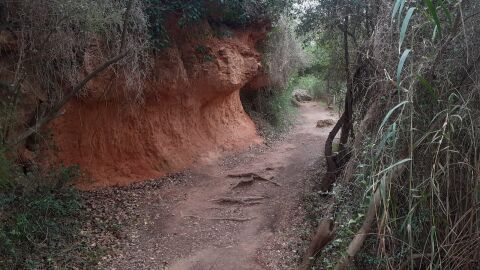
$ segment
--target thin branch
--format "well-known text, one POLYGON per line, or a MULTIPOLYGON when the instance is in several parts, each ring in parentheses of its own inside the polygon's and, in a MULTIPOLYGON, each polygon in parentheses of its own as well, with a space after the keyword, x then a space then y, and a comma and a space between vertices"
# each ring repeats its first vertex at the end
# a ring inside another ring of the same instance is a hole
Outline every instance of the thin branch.
POLYGON ((126 45, 127 25, 129 22, 130 13, 133 6, 134 0, 130 0, 127 5, 127 9, 125 15, 123 25, 123 29, 121 39, 120 53, 116 56, 105 62, 87 75, 81 82, 74 86, 72 90, 63 97, 63 99, 52 107, 45 116, 40 115, 41 119, 37 118, 31 126, 29 127, 12 142, 12 144, 16 145, 22 142, 31 136, 59 115, 59 111, 73 98, 83 89, 89 81, 95 78, 101 73, 107 69, 114 64, 118 62, 124 58, 128 55, 130 51, 125 49, 126 45))
POLYGON ((124 16, 123 27, 121 37, 121 42, 120 53, 124 51, 125 50, 127 34, 127 30, 129 21, 131 16, 130 17, 131 10, 133 6, 134 2, 134 0, 130 0, 127 4, 126 12, 125 12, 124 16))
POLYGON ((59 111, 75 96, 76 96, 81 89, 91 80, 97 76, 102 72, 128 55, 128 51, 122 54, 115 57, 111 59, 95 69, 94 71, 90 73, 78 84, 58 103, 41 119, 37 121, 34 125, 30 127, 24 132, 20 135, 17 138, 13 143, 18 144, 26 139, 38 131, 42 127, 58 116, 59 111))

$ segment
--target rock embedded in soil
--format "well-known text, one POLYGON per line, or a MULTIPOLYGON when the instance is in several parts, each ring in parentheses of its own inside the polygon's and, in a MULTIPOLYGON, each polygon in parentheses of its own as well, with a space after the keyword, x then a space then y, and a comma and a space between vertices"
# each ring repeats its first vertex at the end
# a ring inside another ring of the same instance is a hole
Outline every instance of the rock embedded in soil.
POLYGON ((322 128, 330 126, 335 125, 335 120, 331 119, 325 119, 323 120, 319 120, 316 125, 317 128, 322 128))
POLYGON ((297 89, 293 91, 292 95, 296 101, 301 102, 313 101, 313 97, 309 95, 308 91, 306 90, 301 89, 297 89))

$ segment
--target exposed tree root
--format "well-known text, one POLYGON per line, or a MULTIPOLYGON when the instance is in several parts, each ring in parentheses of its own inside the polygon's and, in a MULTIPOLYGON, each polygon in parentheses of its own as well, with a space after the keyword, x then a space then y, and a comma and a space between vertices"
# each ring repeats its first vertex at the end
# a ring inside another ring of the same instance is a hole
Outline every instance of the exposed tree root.
POLYGON ((250 220, 256 219, 256 217, 244 218, 219 218, 213 217, 215 218, 206 218, 209 220, 221 220, 230 221, 241 222, 252 221, 250 220))
POLYGON ((266 199, 264 198, 266 197, 258 196, 253 196, 251 197, 223 197, 216 199, 211 200, 211 201, 219 203, 228 204, 246 204, 248 205, 261 204, 260 200, 266 199))
POLYGON ((232 189, 241 188, 239 187, 249 186, 253 184, 255 180, 252 178, 247 180, 242 180, 236 184, 236 185, 232 187, 232 189))
POLYGON ((250 221, 254 219, 256 219, 256 217, 244 218, 226 217, 204 217, 193 215, 185 215, 181 214, 182 219, 183 218, 187 218, 185 217, 200 219, 212 220, 216 220, 223 221, 221 220, 228 221, 243 222, 250 221))
POLYGON ((243 173, 241 174, 231 174, 227 175, 228 177, 235 178, 244 178, 249 177, 251 178, 247 180, 243 180, 236 184, 232 189, 238 188, 239 187, 253 184, 254 181, 264 181, 268 182, 277 186, 281 186, 282 185, 272 180, 270 180, 274 178, 269 179, 265 178, 254 173, 243 173))
MULTIPOLYGON (((365 219, 361 227, 353 239, 350 243, 347 249, 347 255, 341 259, 339 263, 336 265, 335 270, 343 270, 347 268, 351 263, 353 259, 358 252, 361 248, 367 236, 371 229, 372 224, 376 218, 377 212, 381 205, 382 201, 380 188, 377 188, 375 192, 366 214, 365 219)), ((389 185, 392 179, 400 176, 403 171, 404 166, 398 166, 392 169, 394 170, 385 179, 385 185, 389 185)))
POLYGON ((303 258, 303 262, 299 268, 299 270, 306 270, 310 269, 313 257, 320 251, 330 242, 334 239, 335 235, 335 231, 334 224, 333 220, 329 219, 322 219, 317 229, 317 231, 312 240, 303 258))

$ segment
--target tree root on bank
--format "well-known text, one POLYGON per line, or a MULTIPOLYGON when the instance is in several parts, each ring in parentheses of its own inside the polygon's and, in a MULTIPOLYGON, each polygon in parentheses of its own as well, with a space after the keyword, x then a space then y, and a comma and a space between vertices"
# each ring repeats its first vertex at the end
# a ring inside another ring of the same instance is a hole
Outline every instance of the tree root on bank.
POLYGON ((329 243, 334 239, 335 235, 335 229, 333 220, 329 219, 324 219, 320 221, 318 228, 317 226, 317 231, 312 240, 305 254, 301 265, 298 270, 306 270, 310 269, 312 261, 315 255, 319 252, 329 243))
MULTIPOLYGON (((351 264, 354 257, 360 251, 376 217, 382 202, 382 198, 380 188, 377 187, 366 214, 363 224, 350 243, 347 249, 347 256, 342 258, 335 267, 335 270, 344 270, 351 264)), ((305 254, 302 263, 298 269, 301 270, 307 270, 311 268, 312 258, 322 251, 325 246, 334 240, 336 228, 332 219, 323 219, 317 228, 317 231, 310 244, 308 249, 305 254)), ((406 166, 398 166, 393 168, 390 174, 385 177, 385 185, 387 185, 394 179, 400 177, 406 166)))
POLYGON ((244 186, 253 184, 256 181, 264 181, 268 182, 277 186, 281 186, 282 185, 272 180, 270 180, 274 178, 269 179, 265 178, 254 173, 243 173, 239 174, 231 174, 227 175, 228 177, 235 178, 243 178, 250 177, 250 179, 241 181, 231 188, 233 189, 244 186))
MULTIPOLYGON (((362 247, 367 236, 371 229, 373 223, 376 218, 379 209, 382 203, 381 188, 377 187, 365 216, 365 219, 361 227, 353 239, 350 243, 347 249, 347 256, 343 257, 337 265, 336 264, 335 270, 344 270, 351 264, 353 259, 358 252, 362 247)), ((385 177, 385 185, 388 186, 392 179, 399 177, 402 174, 405 167, 403 166, 396 166, 390 174, 390 175, 385 177)))

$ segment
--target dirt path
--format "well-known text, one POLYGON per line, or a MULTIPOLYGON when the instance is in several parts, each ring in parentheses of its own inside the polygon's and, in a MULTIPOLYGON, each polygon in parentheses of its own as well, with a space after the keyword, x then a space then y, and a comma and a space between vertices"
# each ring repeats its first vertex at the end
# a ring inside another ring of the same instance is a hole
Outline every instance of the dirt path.
POLYGON ((290 269, 301 252, 288 241, 299 236, 296 225, 303 220, 303 210, 299 207, 307 171, 323 152, 324 141, 331 127, 315 128, 317 120, 335 118, 334 114, 329 110, 316 103, 305 103, 299 109, 299 115, 293 129, 286 139, 278 142, 271 146, 249 151, 194 169, 188 176, 189 180, 181 185, 173 185, 146 194, 138 208, 143 210, 137 214, 137 222, 126 230, 128 239, 112 261, 102 266, 108 269, 230 270, 279 269, 290 269), (254 173, 270 181, 256 178, 250 183, 251 177, 235 178, 228 175, 254 173), (240 181, 246 181, 240 185, 236 186, 240 181))

